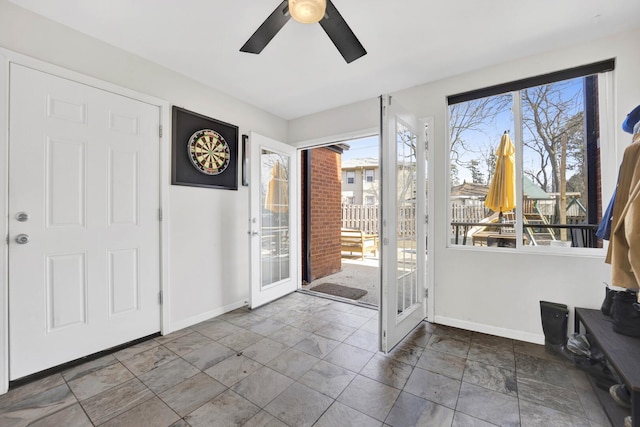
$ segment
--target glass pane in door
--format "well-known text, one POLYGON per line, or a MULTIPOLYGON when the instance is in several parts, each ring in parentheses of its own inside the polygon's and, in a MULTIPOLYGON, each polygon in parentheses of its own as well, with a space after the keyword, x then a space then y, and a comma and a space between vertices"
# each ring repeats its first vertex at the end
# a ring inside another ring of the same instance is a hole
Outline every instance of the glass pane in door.
POLYGON ((290 277, 290 255, 289 227, 290 223, 289 184, 290 156, 262 149, 260 158, 261 182, 261 228, 260 232, 261 240, 261 284, 263 288, 279 282, 290 277))
POLYGON ((397 274, 397 312, 399 317, 410 307, 419 302, 418 288, 417 243, 417 190, 418 186, 417 175, 417 135, 411 130, 398 121, 396 129, 396 140, 397 156, 396 163, 397 191, 397 274))

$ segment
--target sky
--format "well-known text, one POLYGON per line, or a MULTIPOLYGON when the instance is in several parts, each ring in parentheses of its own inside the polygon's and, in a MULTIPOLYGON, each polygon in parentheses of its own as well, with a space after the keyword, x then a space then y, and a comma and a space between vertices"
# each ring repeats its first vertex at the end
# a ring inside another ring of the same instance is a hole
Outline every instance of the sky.
POLYGON ((357 139, 346 141, 344 142, 350 146, 350 149, 342 153, 342 160, 349 160, 359 158, 379 158, 379 145, 378 135, 373 136, 357 139))
MULTIPOLYGON (((459 151, 460 161, 467 162, 473 159, 481 160, 480 169, 486 180, 488 173, 486 163, 483 159, 481 153, 495 152, 500 142, 501 137, 504 132, 509 130, 512 142, 516 145, 514 126, 514 115, 510 108, 499 113, 493 121, 489 121, 484 125, 475 131, 465 131, 463 138, 467 147, 469 148, 469 152, 459 151)), ((563 88, 563 99, 569 99, 583 90, 584 78, 576 78, 565 82, 569 84, 563 88)), ((538 165, 540 161, 539 156, 531 149, 527 147, 522 147, 523 167, 529 169, 535 169, 538 165)), ((471 171, 467 168, 460 166, 458 168, 458 178, 461 184, 463 181, 472 182, 471 171)), ((529 138, 527 131, 523 129, 525 139, 529 138)))

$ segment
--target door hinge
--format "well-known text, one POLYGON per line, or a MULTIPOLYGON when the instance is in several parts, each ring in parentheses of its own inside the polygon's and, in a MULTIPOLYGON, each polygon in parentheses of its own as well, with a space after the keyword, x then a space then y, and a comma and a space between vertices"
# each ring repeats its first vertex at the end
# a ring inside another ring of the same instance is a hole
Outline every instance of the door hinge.
POLYGON ((425 298, 428 298, 428 289, 425 289, 425 298))
POLYGON ((9 234, 7 234, 6 237, 5 243, 8 245, 9 243, 9 234))
POLYGON ((159 137, 163 137, 163 127, 161 124, 159 127, 159 137))
POLYGON ((161 291, 159 291, 159 304, 162 305, 163 303, 163 292, 161 291))
POLYGON ((162 208, 159 208, 158 211, 158 215, 159 221, 162 221, 163 219, 163 212, 162 208))

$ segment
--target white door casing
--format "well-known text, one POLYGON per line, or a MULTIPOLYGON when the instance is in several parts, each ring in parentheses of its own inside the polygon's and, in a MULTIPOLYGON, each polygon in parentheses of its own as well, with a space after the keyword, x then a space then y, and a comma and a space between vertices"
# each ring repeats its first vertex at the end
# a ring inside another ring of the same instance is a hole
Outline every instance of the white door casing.
POLYGON ((9 235, 10 379, 15 379, 160 331, 160 230, 158 214, 160 205, 159 160, 159 107, 12 63, 10 67, 9 202, 9 235), (29 243, 21 244, 15 240, 21 234, 29 236, 29 243), (22 222, 17 215, 21 212, 27 213, 22 222))
POLYGON ((412 114, 404 110, 397 102, 388 96, 381 96, 381 175, 382 179, 381 248, 381 264, 380 347, 381 351, 388 352, 426 317, 426 217, 426 146, 425 125, 412 114))
POLYGON ((298 289, 300 281, 299 266, 300 259, 298 237, 298 158, 296 148, 255 133, 250 134, 250 212, 249 227, 251 278, 250 298, 249 307, 255 308, 288 294, 298 289))

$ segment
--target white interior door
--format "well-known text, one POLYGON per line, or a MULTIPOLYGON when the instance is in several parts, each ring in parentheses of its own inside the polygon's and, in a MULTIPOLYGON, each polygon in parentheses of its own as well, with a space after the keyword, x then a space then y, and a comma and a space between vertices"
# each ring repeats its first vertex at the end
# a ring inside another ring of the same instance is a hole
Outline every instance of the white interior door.
POLYGON ((388 352, 418 324, 426 317, 426 154, 425 125, 414 116, 406 111, 394 100, 388 96, 382 96, 381 101, 381 136, 382 216, 381 284, 382 294, 380 307, 381 337, 381 351, 388 352))
POLYGON ((10 380, 18 378, 160 331, 159 292, 160 288, 159 173, 159 128, 160 112, 158 107, 12 63, 10 70, 9 197, 9 246, 10 380))
POLYGON ((297 150, 293 147, 252 132, 250 147, 250 248, 251 282, 250 307, 255 308, 295 291, 299 286, 299 248, 297 232, 298 228, 298 166, 297 150))

